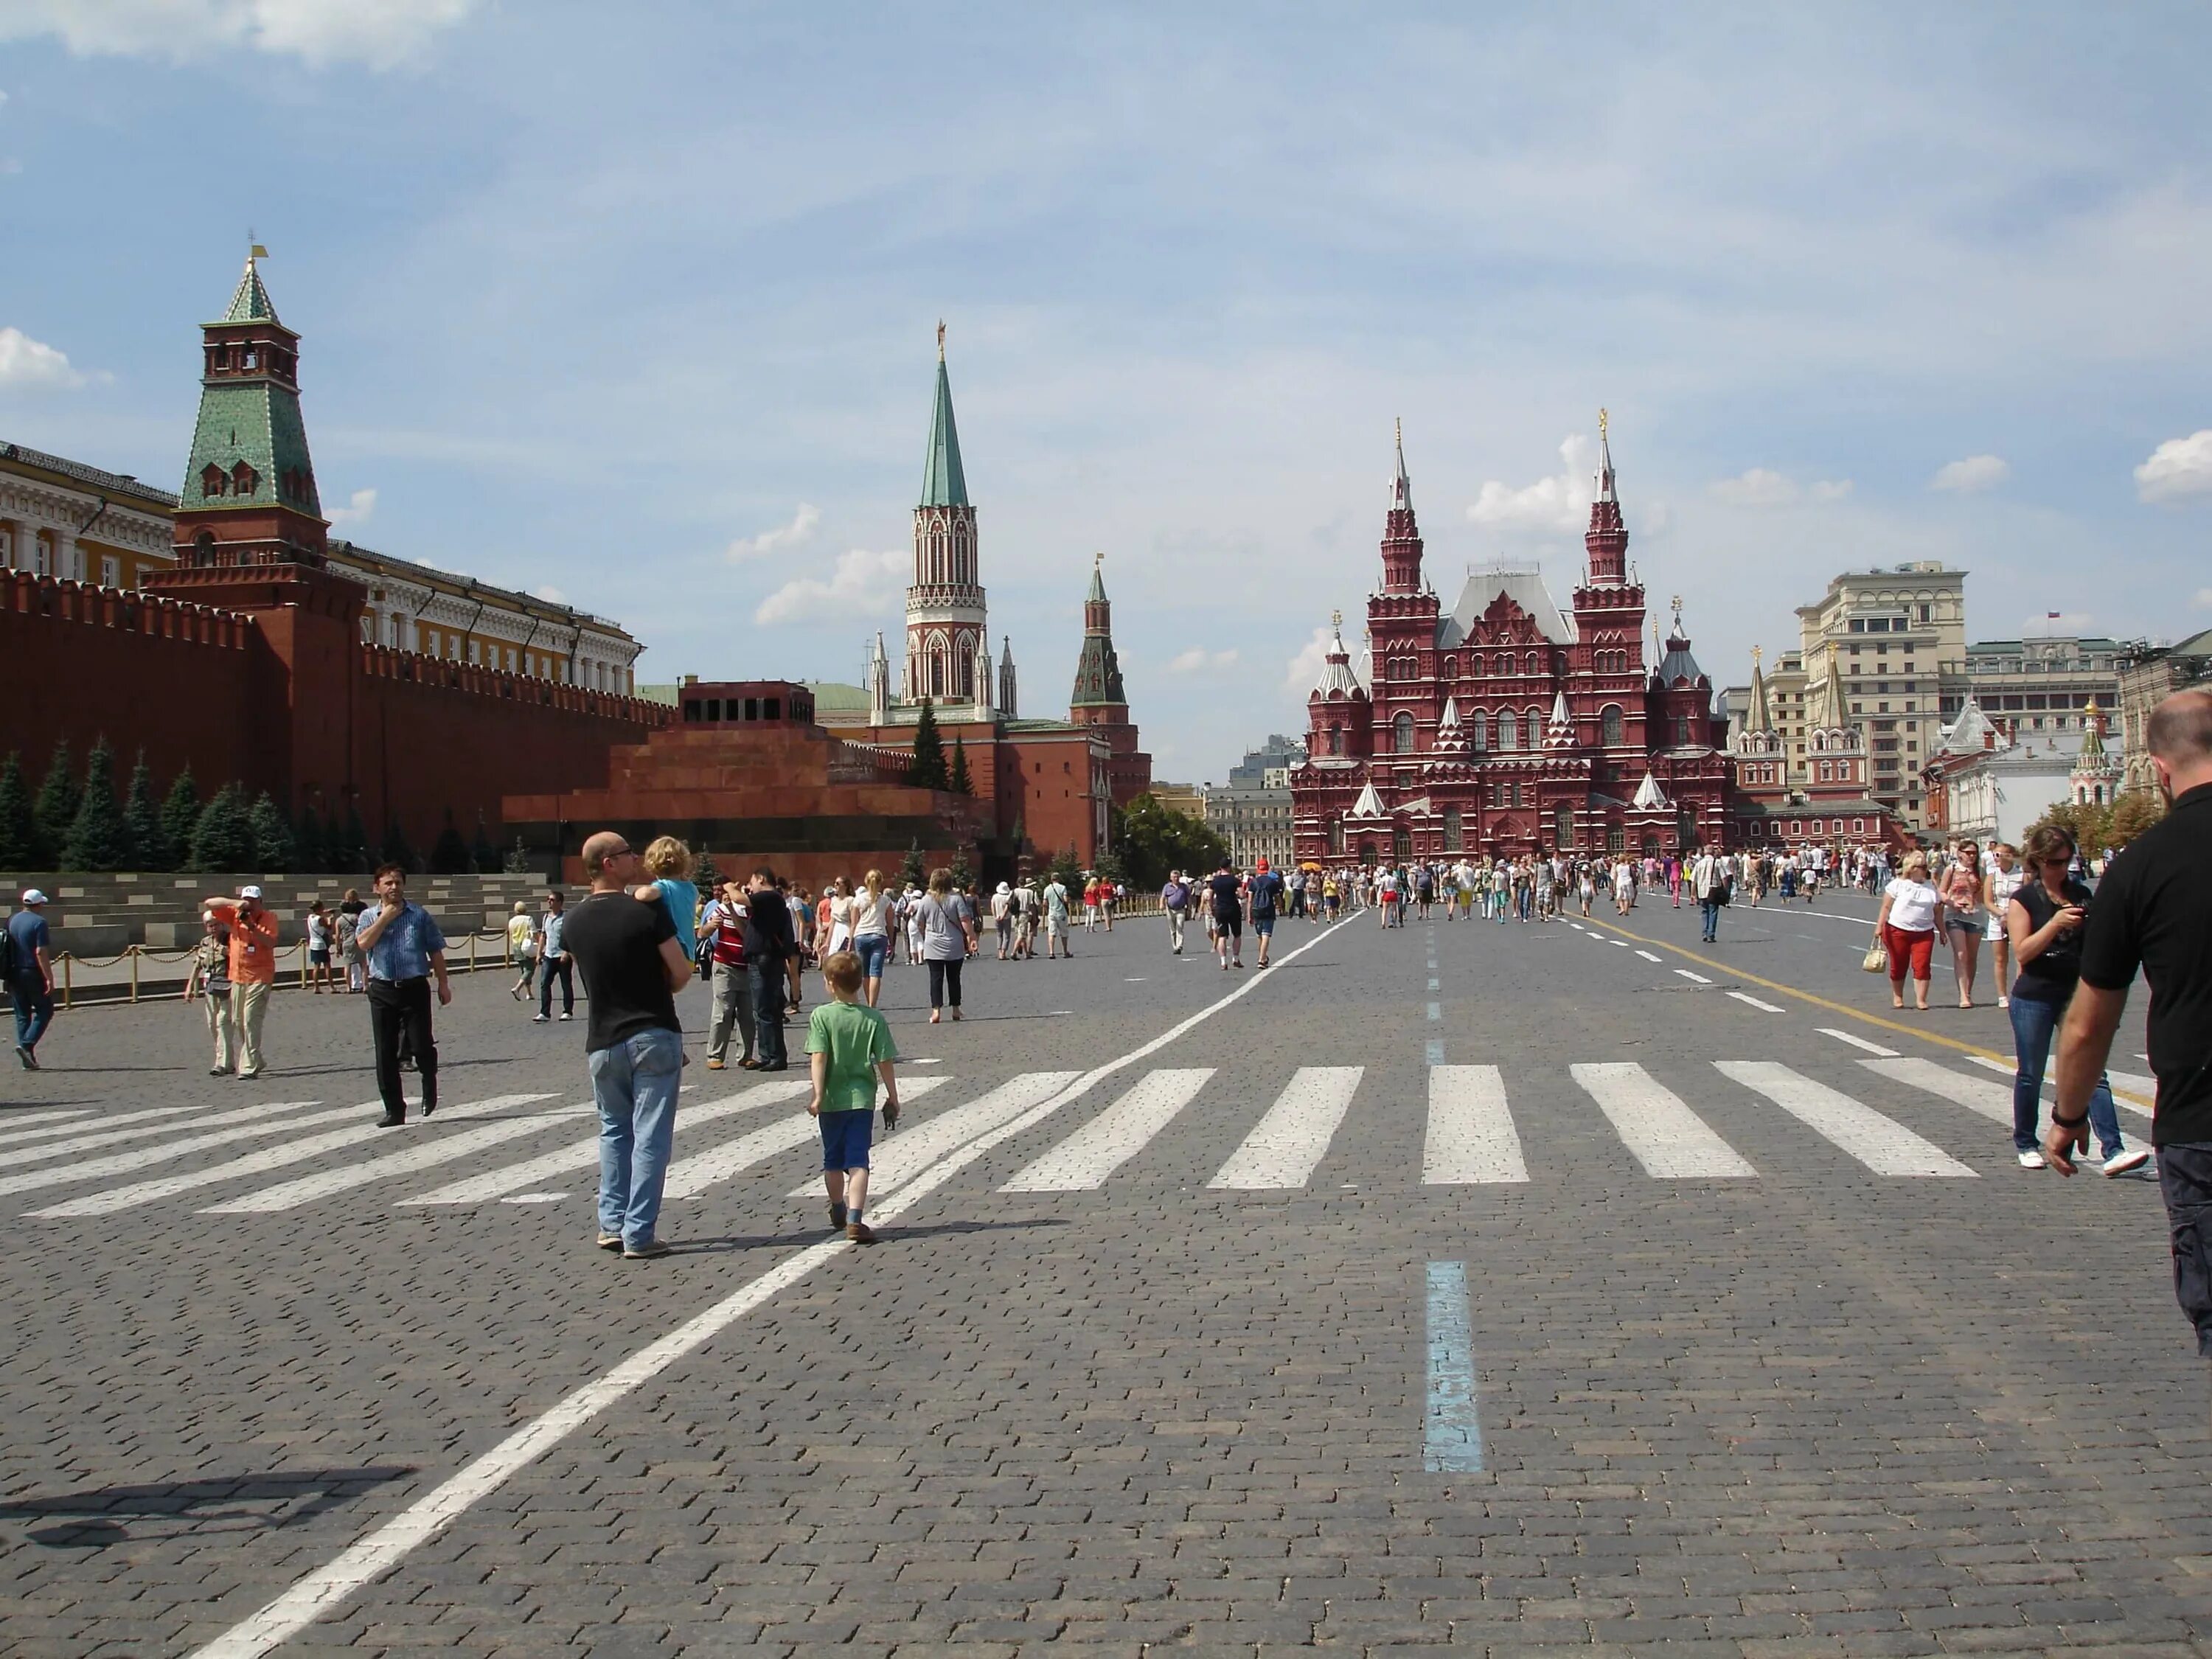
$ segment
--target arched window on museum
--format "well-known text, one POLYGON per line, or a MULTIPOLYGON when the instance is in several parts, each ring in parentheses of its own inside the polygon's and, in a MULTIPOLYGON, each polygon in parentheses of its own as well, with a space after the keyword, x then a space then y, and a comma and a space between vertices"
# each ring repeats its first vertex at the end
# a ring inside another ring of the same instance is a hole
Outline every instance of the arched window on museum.
POLYGON ((1331 854, 1340 856, 1345 852, 1345 832, 1341 820, 1335 820, 1329 824, 1328 845, 1331 854))
POLYGON ((1542 672, 1540 653, 1531 652, 1525 656, 1523 663, 1523 672, 1529 676, 1536 676, 1542 672))
POLYGON ((1497 747, 1501 751, 1516 750, 1518 746, 1519 729, 1518 721, 1511 710, 1500 710, 1497 730, 1497 747))
POLYGON ((1449 854, 1464 851, 1463 817, 1461 809, 1455 806, 1444 809, 1443 821, 1443 850, 1449 854))
POLYGON ((1443 661, 1442 677, 1449 683, 1456 679, 1458 670, 1457 657, 1447 655, 1443 661))
POLYGON ((1562 803, 1555 806, 1553 813, 1553 833, 1556 845, 1562 848, 1572 848, 1575 839, 1573 812, 1571 805, 1562 803))
POLYGON ((1624 725, 1622 711, 1619 705, 1607 704, 1601 712, 1601 743, 1607 746, 1620 745, 1624 740, 1624 725))
POLYGON ((1527 712, 1526 722, 1527 747, 1532 750, 1540 750, 1543 745, 1547 719, 1540 709, 1532 708, 1527 712))
POLYGON ((1470 749, 1475 753, 1486 752, 1489 745, 1489 721, 1486 711, 1475 710, 1465 723, 1470 749))
POLYGON ((1609 853, 1619 854, 1625 850, 1626 843, 1624 825, 1618 820, 1608 821, 1607 828, 1607 848, 1609 853))
POLYGON ((1410 713, 1400 712, 1393 721, 1394 751, 1401 754, 1410 754, 1415 751, 1414 720, 1410 713))

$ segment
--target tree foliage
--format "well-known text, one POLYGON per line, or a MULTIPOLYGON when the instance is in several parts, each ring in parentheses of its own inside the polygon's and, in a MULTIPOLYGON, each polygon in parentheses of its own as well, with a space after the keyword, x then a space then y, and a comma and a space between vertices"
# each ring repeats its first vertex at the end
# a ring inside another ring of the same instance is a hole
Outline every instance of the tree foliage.
POLYGON ((1164 884, 1170 871, 1180 869, 1188 874, 1201 874, 1216 869, 1228 851, 1222 837, 1200 818, 1168 806, 1150 793, 1139 795, 1115 814, 1111 842, 1133 890, 1154 890, 1164 884))
POLYGON ((1060 882, 1072 895, 1079 894, 1083 883, 1083 870, 1078 860, 1075 846, 1072 842, 1055 854, 1048 869, 1048 878, 1060 882))
POLYGON ((461 836, 448 808, 442 827, 431 848, 428 862, 431 873, 451 875, 467 872, 471 867, 471 855, 467 844, 461 836))
POLYGON ((189 763, 177 775, 165 797, 160 812, 161 827, 169 860, 164 868, 198 867, 192 860, 193 839, 203 805, 189 763))
POLYGON ((33 814, 35 835, 35 867, 55 868, 74 822, 80 803, 80 793, 73 770, 67 740, 58 740, 33 804, 33 814))
POLYGON ((481 874, 492 874, 499 872, 501 866, 501 855, 490 836, 483 812, 479 811, 477 822, 476 834, 470 848, 471 861, 475 871, 481 874))
POLYGON ((378 862, 397 864, 411 875, 421 870, 420 861, 395 816, 389 820, 378 858, 378 862))
POLYGON ((155 798, 153 774, 142 749, 137 757, 122 814, 131 868, 154 872, 175 869, 177 852, 166 834, 161 808, 155 798))
POLYGON ((37 840, 31 795, 18 752, 10 750, 0 765, 0 868, 15 872, 36 868, 37 840))
POLYGON ((2075 842, 2080 855, 2085 861, 2100 856, 2111 844, 2111 808, 2093 804, 2078 804, 2069 800, 2056 803, 2029 829, 2022 841, 2044 827, 2053 826, 2065 830, 2075 842))
POLYGON ((312 801, 302 809, 295 841, 295 866, 301 872, 325 872, 332 867, 329 854, 328 833, 321 814, 312 801))
POLYGON ((2108 811, 2108 830, 2111 846, 2117 848, 2124 846, 2162 819, 2167 811, 2163 799, 2153 790, 2132 790, 2119 794, 2108 811))
POLYGON ((287 816, 265 790, 256 798, 247 816, 253 847, 254 869, 264 873, 290 873, 297 865, 297 855, 292 830, 287 816))
POLYGON ((950 873, 955 890, 963 893, 971 892, 975 889, 975 874, 963 852, 956 855, 950 867, 950 873))
POLYGON ((925 697, 921 702, 908 773, 908 781, 918 787, 945 791, 951 785, 944 745, 930 699, 925 697))
POLYGON ((190 866, 193 870, 215 872, 242 872, 253 869, 255 851, 252 823, 240 787, 234 783, 223 786, 200 811, 190 842, 190 866))
POLYGON ((947 787, 952 793, 964 796, 973 795, 973 782, 964 744, 964 738, 956 734, 951 765, 948 774, 947 787))
POLYGON ((927 886, 927 869, 917 841, 912 843, 902 863, 899 877, 902 890, 919 889, 927 886))
POLYGON ((350 873, 366 873, 370 862, 370 843, 367 830, 360 813, 357 801, 349 801, 343 825, 331 849, 331 868, 334 872, 350 873))
POLYGON ((112 751, 104 738, 96 742, 88 757, 85 777, 78 793, 78 808, 60 850, 59 867, 71 871, 105 872, 127 868, 131 862, 131 853, 123 816, 115 795, 112 751))

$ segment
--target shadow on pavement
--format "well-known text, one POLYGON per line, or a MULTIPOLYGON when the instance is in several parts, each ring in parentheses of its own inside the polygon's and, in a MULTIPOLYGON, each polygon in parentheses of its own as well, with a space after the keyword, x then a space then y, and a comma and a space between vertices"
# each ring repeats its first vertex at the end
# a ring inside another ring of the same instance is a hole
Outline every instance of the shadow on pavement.
POLYGON ((296 1471, 164 1484, 111 1486, 78 1492, 23 1498, 0 1504, 0 1518, 56 1522, 29 1531, 30 1540, 51 1547, 97 1548, 163 1534, 145 1530, 134 1534, 123 1523, 125 1519, 185 1521, 191 1533, 272 1529, 306 1520, 350 1502, 377 1485, 412 1475, 414 1467, 396 1465, 296 1471))
MULTIPOLYGON (((735 1236, 672 1242, 672 1255, 733 1252, 745 1249, 823 1243, 833 1237, 825 1226, 800 1231, 756 1236, 735 1236)), ((908 1228, 887 1221, 880 1230, 879 1243, 889 1243, 902 1240, 988 1232, 1005 1230, 1066 1226, 1070 1224, 1059 1218, 1039 1218, 1018 1221, 957 1221, 908 1228)))

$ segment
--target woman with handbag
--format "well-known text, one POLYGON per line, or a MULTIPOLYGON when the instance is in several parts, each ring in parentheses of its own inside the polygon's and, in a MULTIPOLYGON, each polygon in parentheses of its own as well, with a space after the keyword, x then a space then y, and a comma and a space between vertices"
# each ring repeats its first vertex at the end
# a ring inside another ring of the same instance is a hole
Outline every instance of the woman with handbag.
POLYGON ((1886 953, 1894 1008, 1905 1008, 1903 985, 1909 970, 1915 983, 1916 1011, 1926 1012, 1932 972, 1932 954, 1942 896, 1928 878, 1929 863, 1926 853, 1916 850, 1906 856, 1899 876, 1887 884, 1876 921, 1876 929, 1886 953))

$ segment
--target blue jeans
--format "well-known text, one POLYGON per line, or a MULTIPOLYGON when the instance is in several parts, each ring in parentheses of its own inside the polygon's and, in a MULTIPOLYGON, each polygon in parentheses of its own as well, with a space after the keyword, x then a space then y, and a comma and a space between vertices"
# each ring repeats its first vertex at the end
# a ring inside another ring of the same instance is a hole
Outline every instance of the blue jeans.
POLYGON ((887 935, 883 934, 857 935, 853 940, 851 949, 860 959, 864 978, 882 979, 890 944, 887 935))
POLYGON ((8 986, 14 1011, 16 1046, 33 1050, 52 1020, 55 1004, 42 978, 34 973, 28 977, 12 979, 8 986))
MULTIPOLYGON (((2041 1102, 2040 1091, 2053 1039, 2067 1006, 2023 996, 2015 992, 2010 997, 2009 1014, 2014 1036, 2018 1065, 2014 1090, 2015 1149, 2025 1152, 2039 1146, 2038 1129, 2041 1102)), ((2124 1150, 2114 1103, 2106 1079, 2101 1073, 2087 1105, 2091 1126, 2107 1159, 2124 1150)))
POLYGON ((619 1237, 634 1249, 653 1241, 667 1168, 672 1154, 676 1108, 682 1073, 682 1038, 678 1031, 652 1028, 607 1048, 592 1051, 587 1059, 600 1122, 599 1218, 601 1234, 619 1237))
POLYGON ((1698 901, 1703 928, 1703 939, 1707 942, 1717 942, 1717 922, 1721 907, 1715 899, 1705 898, 1698 901))
POLYGON ((748 962, 747 968, 755 1013, 756 1034, 756 1058, 764 1066, 787 1063, 784 1030, 785 1012, 787 1005, 787 977, 781 962, 748 962))

